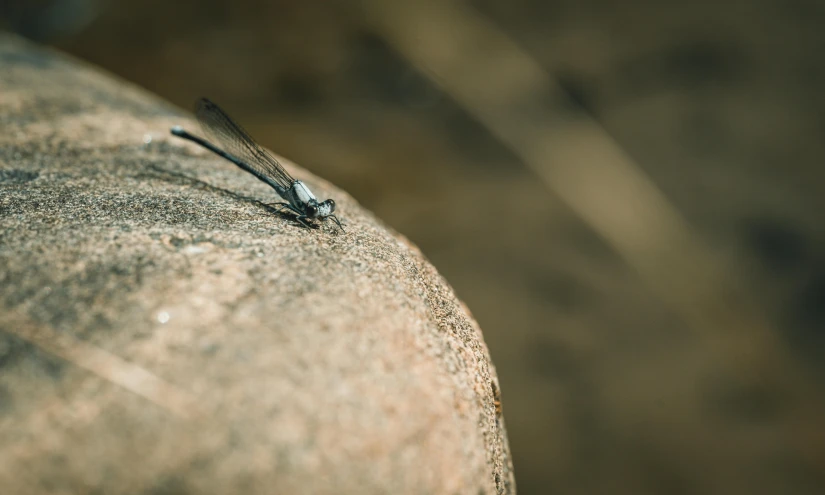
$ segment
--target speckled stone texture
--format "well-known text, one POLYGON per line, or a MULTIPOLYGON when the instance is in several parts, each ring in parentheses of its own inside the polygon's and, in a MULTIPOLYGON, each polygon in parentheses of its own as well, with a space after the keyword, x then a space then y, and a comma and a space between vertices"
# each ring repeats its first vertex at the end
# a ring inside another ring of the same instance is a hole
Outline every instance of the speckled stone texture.
POLYGON ((176 493, 515 493, 515 486, 495 373, 478 326, 449 287, 415 247, 374 218, 345 193, 287 162, 287 168, 323 198, 334 197, 347 231, 341 234, 330 221, 314 232, 302 228, 263 205, 277 199, 267 187, 221 159, 167 134, 171 124, 197 129, 190 117, 133 87, 72 60, 6 35, 0 35, 0 485, 3 493, 176 493))

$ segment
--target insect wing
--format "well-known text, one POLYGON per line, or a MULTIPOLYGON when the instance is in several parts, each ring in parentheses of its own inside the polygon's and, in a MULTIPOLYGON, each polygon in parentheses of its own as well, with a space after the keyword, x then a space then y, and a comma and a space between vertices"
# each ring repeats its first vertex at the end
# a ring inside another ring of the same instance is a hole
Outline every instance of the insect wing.
POLYGON ((247 132, 214 103, 204 97, 196 101, 196 116, 205 135, 214 143, 228 153, 241 160, 250 167, 269 177, 285 189, 289 189, 294 180, 278 161, 266 150, 255 142, 247 132))

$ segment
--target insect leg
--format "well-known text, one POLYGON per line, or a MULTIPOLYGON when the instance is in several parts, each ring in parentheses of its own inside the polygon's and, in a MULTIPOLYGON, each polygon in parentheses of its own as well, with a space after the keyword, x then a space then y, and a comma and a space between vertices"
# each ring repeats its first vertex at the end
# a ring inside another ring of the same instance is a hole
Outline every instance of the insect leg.
MULTIPOLYGON (((282 209, 287 209, 293 212, 297 215, 296 220, 303 226, 309 228, 313 228, 314 226, 305 220, 309 218, 291 204, 286 202, 279 202, 266 205, 274 208, 275 207, 279 207, 282 209)), ((279 212, 283 210, 276 209, 276 212, 279 212)))
POLYGON ((306 221, 307 217, 306 215, 300 214, 295 219, 302 225, 306 227, 311 229, 313 228, 317 228, 319 227, 313 225, 306 221))
POLYGON ((277 202, 275 203, 265 203, 265 206, 275 209, 276 212, 280 212, 284 207, 290 208, 292 206, 288 203, 284 202, 277 202))
POLYGON ((346 232, 345 231, 342 225, 336 216, 333 214, 334 215, 329 215, 336 223, 342 231, 342 232, 346 232))

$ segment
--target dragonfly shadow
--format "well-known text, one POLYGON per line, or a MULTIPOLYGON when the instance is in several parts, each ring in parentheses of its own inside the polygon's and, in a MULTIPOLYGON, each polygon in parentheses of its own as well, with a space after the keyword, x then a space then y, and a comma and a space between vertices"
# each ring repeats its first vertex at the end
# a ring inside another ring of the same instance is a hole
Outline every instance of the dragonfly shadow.
POLYGON ((185 185, 197 188, 228 197, 244 202, 255 205, 283 219, 290 221, 295 222, 295 216, 264 202, 252 197, 237 193, 208 183, 201 180, 176 171, 169 170, 153 164, 148 167, 155 173, 141 174, 152 178, 179 185, 185 185))

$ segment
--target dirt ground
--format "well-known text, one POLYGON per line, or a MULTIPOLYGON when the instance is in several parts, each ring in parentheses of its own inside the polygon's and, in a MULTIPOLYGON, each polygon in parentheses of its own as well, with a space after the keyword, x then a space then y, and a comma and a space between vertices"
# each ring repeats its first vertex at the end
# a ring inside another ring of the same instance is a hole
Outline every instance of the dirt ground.
MULTIPOLYGON (((821 357, 825 348, 825 138, 825 29, 825 4, 813 1, 700 2, 479 0, 469 6, 540 65, 566 95, 563 104, 595 119, 601 137, 614 140, 675 211, 684 216, 690 236, 720 263, 711 268, 689 259, 661 265, 658 273, 644 273, 550 187, 463 104, 440 89, 437 79, 419 70, 369 22, 369 2, 217 0, 121 0, 94 8, 84 1, 51 3, 91 6, 63 30, 34 29, 45 9, 16 14, 12 27, 101 66, 186 108, 201 94, 220 103, 266 145, 337 184, 418 245, 453 286, 481 324, 501 380, 504 410, 520 493, 815 494, 824 491, 825 456, 821 357), (732 304, 713 286, 694 288, 731 315, 720 324, 707 307, 672 304, 684 273, 706 270, 741 290, 732 304), (649 280, 669 280, 673 285, 652 285, 649 280)), ((508 68, 491 66, 480 88, 508 68)))

